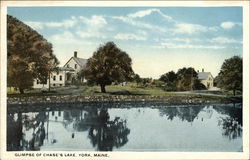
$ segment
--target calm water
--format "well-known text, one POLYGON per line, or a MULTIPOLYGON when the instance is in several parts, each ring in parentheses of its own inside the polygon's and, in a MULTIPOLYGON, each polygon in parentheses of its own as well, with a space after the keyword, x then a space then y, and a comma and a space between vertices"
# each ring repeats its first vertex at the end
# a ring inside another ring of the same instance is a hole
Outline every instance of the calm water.
POLYGON ((242 151, 242 106, 224 105, 190 106, 168 106, 163 104, 159 106, 148 105, 146 106, 135 104, 130 104, 121 106, 113 104, 112 107, 103 106, 97 104, 92 106, 85 105, 78 107, 71 106, 61 110, 57 109, 53 110, 49 108, 40 111, 12 112, 8 112, 7 131, 7 147, 8 151, 15 150, 68 151, 77 151, 82 150, 89 151, 171 151, 242 151))

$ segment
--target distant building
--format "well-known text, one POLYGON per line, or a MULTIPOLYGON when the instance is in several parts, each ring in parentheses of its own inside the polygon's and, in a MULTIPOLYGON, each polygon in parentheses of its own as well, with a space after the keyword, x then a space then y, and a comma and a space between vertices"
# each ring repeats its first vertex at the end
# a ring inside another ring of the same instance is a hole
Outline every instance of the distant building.
POLYGON ((201 82, 207 89, 210 89, 214 87, 214 79, 211 73, 209 72, 204 72, 204 69, 202 69, 202 72, 199 72, 198 70, 198 78, 201 82))
MULTIPOLYGON (((52 72, 51 71, 50 77, 45 84, 39 83, 41 82, 37 79, 34 80, 33 84, 33 88, 49 88, 49 80, 50 82, 50 86, 53 87, 59 87, 64 86, 68 84, 72 84, 72 82, 76 79, 77 73, 83 69, 86 65, 87 61, 87 59, 79 58, 77 57, 77 53, 75 50, 73 58, 72 56, 63 67, 60 67, 56 70, 52 72)), ((83 79, 82 81, 84 81, 83 79)))

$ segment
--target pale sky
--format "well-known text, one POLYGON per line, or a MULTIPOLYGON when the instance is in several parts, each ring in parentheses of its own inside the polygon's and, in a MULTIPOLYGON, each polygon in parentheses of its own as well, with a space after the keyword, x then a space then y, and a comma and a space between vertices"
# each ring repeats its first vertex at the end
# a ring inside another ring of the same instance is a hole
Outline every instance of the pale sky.
POLYGON ((52 43, 54 52, 60 62, 62 67, 73 54, 74 50, 78 52, 78 57, 85 58, 90 58, 99 45, 109 41, 113 41, 121 49, 129 54, 132 59, 134 72, 139 74, 142 77, 147 77, 158 78, 163 74, 172 70, 176 72, 179 69, 183 67, 193 67, 197 70, 205 69, 205 71, 211 72, 214 77, 217 75, 224 60, 235 55, 242 56, 242 38, 243 34, 242 19, 242 7, 8 7, 8 14, 17 18, 34 29, 52 43))

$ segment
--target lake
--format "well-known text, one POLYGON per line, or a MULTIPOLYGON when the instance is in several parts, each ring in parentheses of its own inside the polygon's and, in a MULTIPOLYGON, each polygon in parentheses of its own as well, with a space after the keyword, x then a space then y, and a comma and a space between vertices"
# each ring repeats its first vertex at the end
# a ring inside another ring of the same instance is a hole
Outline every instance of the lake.
POLYGON ((72 105, 57 107, 49 106, 45 108, 37 109, 40 106, 34 106, 30 109, 15 111, 8 111, 7 120, 7 151, 22 151, 26 150, 45 151, 173 151, 216 152, 242 152, 242 108, 241 104, 234 105, 230 104, 200 105, 189 106, 191 105, 173 106, 168 104, 140 103, 130 103, 126 104, 118 103, 111 103, 105 104, 99 103, 89 104, 72 105))

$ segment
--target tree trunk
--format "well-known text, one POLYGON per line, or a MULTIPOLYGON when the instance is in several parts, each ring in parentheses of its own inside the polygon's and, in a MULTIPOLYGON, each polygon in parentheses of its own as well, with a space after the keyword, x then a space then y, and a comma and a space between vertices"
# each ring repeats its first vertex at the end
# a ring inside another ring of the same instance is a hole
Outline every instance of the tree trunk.
POLYGON ((50 82, 51 84, 50 79, 50 75, 51 77, 50 73, 51 74, 49 70, 49 80, 48 84, 49 82, 48 86, 49 84, 48 88, 49 86, 48 90, 50 93, 50 82))
POLYGON ((101 91, 102 93, 106 93, 105 86, 104 84, 99 85, 101 86, 101 91))
POLYGON ((19 88, 19 92, 22 94, 24 94, 24 89, 23 88, 19 88))
POLYGON ((236 92, 235 88, 233 91, 233 95, 235 96, 236 92))

